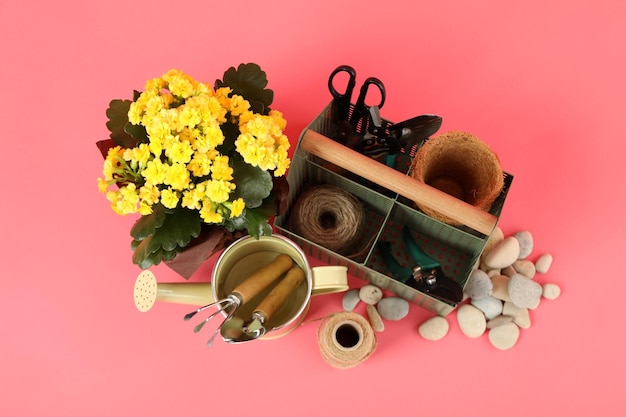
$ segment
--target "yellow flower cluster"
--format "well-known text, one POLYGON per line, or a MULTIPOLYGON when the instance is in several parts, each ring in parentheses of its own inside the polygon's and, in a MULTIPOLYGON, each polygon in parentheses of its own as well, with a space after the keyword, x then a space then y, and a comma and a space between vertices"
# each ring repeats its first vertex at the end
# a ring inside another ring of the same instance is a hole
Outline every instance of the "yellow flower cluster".
POLYGON ((240 198, 229 202, 230 195, 235 188, 229 155, 222 155, 216 148, 226 140, 220 126, 227 122, 235 123, 240 129, 235 142, 236 150, 247 164, 266 170, 273 170, 275 176, 283 176, 290 162, 287 156, 289 141, 283 133, 286 123, 281 113, 274 110, 267 115, 261 115, 250 111, 250 103, 226 86, 215 91, 207 84, 199 82, 179 70, 170 70, 160 78, 149 80, 140 96, 131 104, 128 114, 129 123, 145 126, 149 142, 125 150, 118 146, 110 149, 104 163, 103 178, 98 178, 98 189, 106 195, 114 211, 122 215, 131 213, 150 214, 154 205, 159 203, 170 209, 179 206, 198 211, 204 222, 220 224, 226 216, 233 218, 242 215, 246 203, 240 198), (119 187, 115 190, 109 189, 114 183, 119 187))

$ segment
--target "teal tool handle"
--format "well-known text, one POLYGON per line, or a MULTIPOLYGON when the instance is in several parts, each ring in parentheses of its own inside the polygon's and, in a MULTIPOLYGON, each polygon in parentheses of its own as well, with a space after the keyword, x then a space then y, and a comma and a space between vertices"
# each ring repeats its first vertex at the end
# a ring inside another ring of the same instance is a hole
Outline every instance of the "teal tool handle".
POLYGON ((438 262, 430 257, 429 257, 415 241, 408 227, 403 227, 403 237, 405 245, 408 251, 411 256, 417 263, 422 269, 433 269, 441 266, 438 262))

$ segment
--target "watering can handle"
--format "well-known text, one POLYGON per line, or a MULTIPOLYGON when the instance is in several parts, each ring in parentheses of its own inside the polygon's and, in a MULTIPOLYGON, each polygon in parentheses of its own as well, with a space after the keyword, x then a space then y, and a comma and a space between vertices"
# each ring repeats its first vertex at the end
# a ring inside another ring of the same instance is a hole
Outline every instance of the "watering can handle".
POLYGON ((301 139, 300 147, 304 150, 325 160, 399 194, 445 216, 455 220, 487 236, 491 234, 497 223, 497 218, 493 215, 400 172, 386 166, 368 157, 350 149, 308 128, 301 139))

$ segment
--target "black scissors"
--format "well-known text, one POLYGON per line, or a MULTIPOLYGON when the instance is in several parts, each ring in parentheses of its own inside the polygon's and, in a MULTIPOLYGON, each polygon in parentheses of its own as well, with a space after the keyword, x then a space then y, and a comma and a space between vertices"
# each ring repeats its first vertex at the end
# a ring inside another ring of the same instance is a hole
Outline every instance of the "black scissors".
POLYGON ((380 110, 384 104, 386 97, 386 91, 383 83, 377 78, 373 77, 369 77, 363 82, 352 114, 349 118, 349 113, 352 96, 356 81, 356 71, 351 66, 345 65, 341 65, 332 72, 329 78, 328 85, 331 95, 333 96, 337 111, 337 119, 340 121, 347 121, 356 129, 359 122, 363 117, 367 115, 369 107, 365 104, 365 100, 368 93, 369 86, 372 85, 376 86, 380 92, 381 98, 377 106, 380 110), (349 77, 346 89, 343 94, 338 91, 333 84, 335 76, 342 72, 346 72, 349 77))

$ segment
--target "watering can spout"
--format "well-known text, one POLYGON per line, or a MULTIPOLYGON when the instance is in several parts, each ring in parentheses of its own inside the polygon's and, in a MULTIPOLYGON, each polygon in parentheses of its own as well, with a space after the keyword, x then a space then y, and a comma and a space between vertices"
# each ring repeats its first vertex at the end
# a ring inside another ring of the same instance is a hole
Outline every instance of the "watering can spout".
POLYGON ((146 312, 150 310, 156 301, 180 304, 201 306, 214 302, 211 283, 157 283, 156 279, 153 273, 148 270, 144 270, 138 276, 135 282, 134 293, 134 299, 135 305, 139 311, 146 312))

